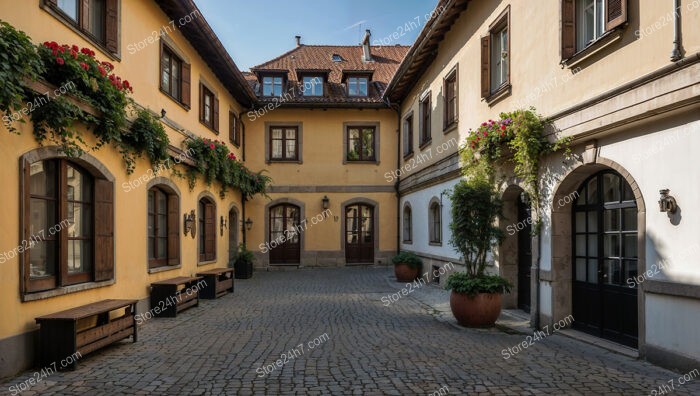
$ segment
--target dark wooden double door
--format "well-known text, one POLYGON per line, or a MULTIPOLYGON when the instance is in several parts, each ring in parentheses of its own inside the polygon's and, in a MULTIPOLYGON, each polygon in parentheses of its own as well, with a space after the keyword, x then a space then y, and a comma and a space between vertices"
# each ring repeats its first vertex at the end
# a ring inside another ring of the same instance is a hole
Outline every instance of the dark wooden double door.
POLYGON ((528 199, 521 193, 518 200, 518 220, 519 224, 523 224, 524 228, 518 232, 518 273, 517 296, 517 304, 518 308, 526 312, 530 313, 531 297, 531 276, 532 254, 532 234, 531 207, 528 199))
POLYGON ((583 183, 573 209, 572 229, 573 239, 573 279, 572 298, 574 327, 591 334, 633 347, 638 347, 638 316, 637 285, 630 286, 627 280, 637 276, 638 254, 637 206, 632 190, 625 180, 616 172, 606 171, 595 175, 583 183))
POLYGON ((345 255, 347 264, 372 264, 374 261, 374 239, 375 235, 374 214, 374 207, 364 204, 348 205, 345 210, 345 255))
POLYGON ((300 265, 301 235, 300 207, 289 204, 282 204, 270 208, 269 215, 269 223, 270 227, 269 240, 269 254, 270 264, 281 265, 300 265))

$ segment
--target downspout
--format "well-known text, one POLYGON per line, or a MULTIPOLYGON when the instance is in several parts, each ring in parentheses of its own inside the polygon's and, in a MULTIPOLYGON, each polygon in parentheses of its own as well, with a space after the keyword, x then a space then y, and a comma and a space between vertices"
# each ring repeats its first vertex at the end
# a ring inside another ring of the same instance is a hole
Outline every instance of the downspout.
MULTIPOLYGON (((399 187, 400 181, 400 177, 399 172, 396 172, 396 178, 395 187, 397 200, 396 217, 397 221, 396 226, 396 253, 398 254, 401 249, 401 211, 399 187)), ((392 104, 389 98, 385 96, 385 103, 392 109, 396 111, 397 115, 397 131, 399 144, 397 144, 397 155, 396 170, 400 169, 401 165, 401 111, 399 103, 392 104)))
MULTIPOLYGON (((247 197, 241 190, 241 211, 240 226, 242 238, 242 242, 247 250, 247 229, 245 225, 246 217, 246 205, 247 197)), ((245 151, 246 144, 245 129, 245 125, 243 121, 243 114, 247 112, 243 111, 239 113, 239 120, 241 127, 241 148, 242 156, 241 161, 244 162, 246 149, 245 151)))
POLYGON ((674 36, 673 49, 670 57, 671 61, 675 62, 681 60, 683 57, 682 41, 681 20, 681 0, 674 0, 674 36))
MULTIPOLYGON (((534 327, 536 330, 540 330, 540 317, 541 315, 540 310, 541 306, 540 299, 540 290, 541 286, 540 281, 540 274, 541 252, 542 234, 541 230, 538 230, 537 235, 537 258, 535 266, 536 297, 535 312, 534 327)), ((538 224, 541 219, 539 218, 540 214, 538 209, 538 224)))

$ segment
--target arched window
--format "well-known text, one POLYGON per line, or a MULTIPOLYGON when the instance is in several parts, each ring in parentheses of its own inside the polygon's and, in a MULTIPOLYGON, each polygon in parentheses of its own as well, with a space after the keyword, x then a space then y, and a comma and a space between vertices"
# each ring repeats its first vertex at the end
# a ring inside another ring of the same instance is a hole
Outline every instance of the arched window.
POLYGON ((77 164, 65 159, 47 159, 31 163, 25 163, 24 184, 24 239, 22 243, 24 271, 24 292, 36 292, 81 283, 112 279, 114 274, 113 229, 113 182, 95 178, 92 174, 77 164), (99 246, 99 254, 96 254, 95 246, 99 246))
POLYGON ((403 213, 403 243, 412 243, 412 213, 410 205, 405 205, 403 213))
POLYGON ((179 248, 179 197, 165 186, 155 186, 148 190, 148 257, 150 269, 168 266, 176 266, 180 263, 179 259, 180 255, 179 248))
POLYGON ((441 215, 441 206, 439 202, 434 201, 430 204, 429 211, 429 233, 430 243, 436 244, 440 244, 442 242, 441 215))
POLYGON ((197 219, 198 217, 199 246, 198 250, 199 254, 199 261, 202 262, 216 260, 216 229, 215 225, 216 211, 215 203, 210 198, 204 197, 199 200, 197 219))

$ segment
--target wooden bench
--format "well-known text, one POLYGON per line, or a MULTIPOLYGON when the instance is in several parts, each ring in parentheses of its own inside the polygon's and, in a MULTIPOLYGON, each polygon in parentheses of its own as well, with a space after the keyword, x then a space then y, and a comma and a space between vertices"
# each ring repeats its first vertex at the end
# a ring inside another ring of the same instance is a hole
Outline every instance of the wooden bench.
POLYGON ((197 282, 202 281, 203 277, 177 277, 171 279, 155 282, 151 284, 150 302, 152 312, 154 317, 176 317, 178 313, 186 309, 194 306, 198 306, 199 302, 199 289, 203 286, 197 282))
POLYGON ((197 273, 197 276, 202 276, 207 284, 200 291, 200 297, 204 299, 215 299, 227 294, 229 292, 234 293, 234 272, 233 268, 218 268, 197 273))
POLYGON ((40 336, 39 340, 40 358, 42 367, 51 367, 76 369, 78 359, 96 350, 129 337, 133 337, 133 342, 137 342, 137 329, 135 318, 137 300, 123 300, 109 299, 44 316, 35 318, 36 323, 40 325, 40 336), (123 310, 122 315, 110 317, 110 313, 119 310, 123 310), (66 360, 71 360, 70 364, 64 367, 58 363, 66 360))

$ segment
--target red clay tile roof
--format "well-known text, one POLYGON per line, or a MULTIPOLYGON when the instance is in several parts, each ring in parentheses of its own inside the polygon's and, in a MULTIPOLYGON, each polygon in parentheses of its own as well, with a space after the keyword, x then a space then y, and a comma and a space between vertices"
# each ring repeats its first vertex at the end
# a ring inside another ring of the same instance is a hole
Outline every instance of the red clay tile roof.
POLYGON ((371 46, 372 62, 363 62, 363 46, 331 46, 301 45, 276 58, 250 69, 254 73, 244 73, 245 77, 263 104, 271 100, 262 96, 262 90, 256 75, 268 71, 287 70, 288 85, 285 91, 291 93, 291 98, 287 97, 283 104, 296 105, 317 105, 369 104, 374 105, 383 104, 382 96, 387 85, 393 76, 410 47, 406 46, 371 46), (305 97, 300 94, 301 85, 296 74, 300 70, 328 70, 328 84, 326 88, 327 94, 322 97, 305 97), (370 84, 368 97, 348 97, 342 79, 344 71, 349 72, 367 71, 372 73, 372 80, 370 84), (339 62, 333 62, 333 55, 338 55, 343 59, 339 62))

